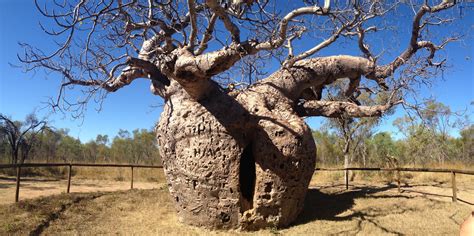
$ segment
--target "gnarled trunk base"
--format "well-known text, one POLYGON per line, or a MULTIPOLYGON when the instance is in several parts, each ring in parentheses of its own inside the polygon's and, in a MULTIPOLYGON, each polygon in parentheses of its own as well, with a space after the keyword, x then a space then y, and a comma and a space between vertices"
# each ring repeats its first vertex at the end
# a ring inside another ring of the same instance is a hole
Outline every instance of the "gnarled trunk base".
POLYGON ((315 158, 315 145, 310 130, 302 118, 298 117, 293 110, 291 101, 282 96, 278 90, 266 85, 258 85, 234 95, 227 94, 216 86, 208 97, 213 99, 192 100, 185 92, 176 92, 167 101, 159 123, 157 127, 158 139, 164 167, 171 194, 175 202, 179 218, 183 223, 210 228, 238 228, 254 230, 274 226, 280 227, 289 225, 298 215, 302 208, 308 185, 314 170, 315 158))

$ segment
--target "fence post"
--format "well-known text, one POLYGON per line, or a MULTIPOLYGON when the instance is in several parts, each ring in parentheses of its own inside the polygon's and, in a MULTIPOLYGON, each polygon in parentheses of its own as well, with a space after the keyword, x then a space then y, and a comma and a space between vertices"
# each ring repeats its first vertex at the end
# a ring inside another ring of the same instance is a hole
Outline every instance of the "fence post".
POLYGON ((17 165, 17 169, 16 182, 16 189, 15 198, 15 202, 18 202, 19 200, 19 193, 20 185, 21 169, 21 165, 17 165))
POLYGON ((401 185, 400 187, 401 183, 401 177, 400 170, 401 169, 397 168, 397 180, 398 188, 398 192, 401 193, 401 185))
POLYGON ((348 190, 349 186, 349 172, 346 167, 345 172, 345 180, 346 190, 348 190))
POLYGON ((133 189, 133 185, 134 173, 134 169, 132 165, 131 168, 131 189, 133 189))
POLYGON ((455 172, 453 171, 451 172, 452 180, 452 189, 453 193, 452 200, 453 202, 457 202, 457 191, 456 182, 455 177, 456 179, 455 172))
POLYGON ((70 193, 71 177, 72 173, 72 166, 73 165, 69 164, 68 173, 68 178, 67 189, 67 193, 70 193))

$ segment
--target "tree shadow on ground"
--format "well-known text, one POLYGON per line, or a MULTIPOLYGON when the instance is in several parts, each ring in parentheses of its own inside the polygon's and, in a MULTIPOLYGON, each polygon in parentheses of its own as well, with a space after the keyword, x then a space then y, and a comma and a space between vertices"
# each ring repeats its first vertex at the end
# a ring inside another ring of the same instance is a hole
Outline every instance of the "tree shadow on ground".
POLYGON ((52 190, 57 188, 58 187, 50 186, 31 186, 33 185, 23 186, 22 184, 21 189, 26 189, 30 190, 39 191, 52 190))
POLYGON ((0 189, 4 189, 3 188, 5 189, 14 187, 16 185, 13 183, 0 183, 0 189))
POLYGON ((352 209, 357 198, 369 198, 373 199, 396 198, 402 198, 409 199, 414 198, 413 196, 395 195, 373 195, 379 192, 383 192, 397 187, 396 185, 391 184, 381 187, 375 187, 371 186, 365 187, 358 187, 352 186, 350 190, 342 190, 337 192, 325 193, 316 188, 309 188, 305 201, 305 207, 300 215, 293 225, 305 224, 317 220, 344 221, 348 221, 355 220, 356 224, 356 228, 346 229, 335 234, 356 234, 361 232, 363 224, 371 224, 383 231, 381 232, 398 235, 402 235, 402 233, 392 230, 384 226, 375 220, 378 217, 382 217, 392 213, 401 214, 406 211, 411 211, 415 209, 397 209, 398 212, 381 212, 376 210, 366 211, 351 211, 343 216, 338 216, 342 213, 352 209))
MULTIPOLYGON (((380 198, 392 198, 396 196, 371 196, 371 194, 382 192, 395 188, 396 186, 391 184, 383 187, 353 187, 347 191, 346 190, 332 193, 324 193, 316 188, 309 188, 306 196, 304 209, 294 224, 304 224, 316 220, 333 220, 337 221, 344 220, 351 220, 346 217, 338 217, 336 216, 350 209, 354 206, 354 200, 358 198, 365 197, 377 199, 380 198)), ((408 196, 397 195, 396 198, 413 198, 408 196)))
MULTIPOLYGON (((101 187, 101 188, 105 187, 109 187, 111 185, 109 184, 101 183, 103 184, 97 183, 74 183, 73 181, 73 184, 77 187, 98 187, 96 188, 101 187)), ((123 185, 126 186, 126 184, 123 185)))
MULTIPOLYGON (((425 196, 433 196, 437 197, 452 198, 452 195, 448 195, 440 194, 430 193, 422 191, 412 190, 403 189, 402 192, 415 193, 421 194, 425 196)), ((461 199, 458 196, 457 200, 464 203, 469 205, 474 206, 474 203, 461 199)))

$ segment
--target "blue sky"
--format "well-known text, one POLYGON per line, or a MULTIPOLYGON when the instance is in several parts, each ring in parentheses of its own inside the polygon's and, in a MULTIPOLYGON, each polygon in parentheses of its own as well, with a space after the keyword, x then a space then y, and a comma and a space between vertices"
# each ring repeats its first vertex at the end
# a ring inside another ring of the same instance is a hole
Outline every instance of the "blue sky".
MULTIPOLYGON (((139 128, 152 128, 160 116, 162 100, 149 92, 149 82, 145 80, 138 80, 117 92, 109 94, 102 105, 101 111, 97 112, 98 104, 90 103, 83 119, 73 119, 70 114, 54 114, 50 108, 45 104, 49 97, 56 96, 59 85, 59 79, 53 76, 49 76, 42 72, 24 74, 20 68, 11 67, 9 63, 18 64, 17 53, 21 53, 21 48, 17 42, 28 42, 47 51, 53 49, 53 42, 40 28, 38 22, 44 20, 37 11, 32 1, 20 0, 0 0, 0 112, 9 115, 15 119, 22 119, 29 113, 36 111, 40 117, 47 116, 54 126, 60 128, 68 128, 71 135, 85 141, 95 138, 97 134, 107 134, 112 137, 121 129, 133 130, 139 128)), ((443 53, 452 67, 444 75, 444 80, 440 78, 433 89, 421 89, 420 96, 433 96, 456 111, 468 109, 472 112, 469 103, 474 100, 474 79, 473 47, 472 43, 474 26, 474 7, 464 9, 463 18, 454 25, 442 30, 441 34, 452 32, 453 29, 466 35, 464 42, 449 45, 443 53)), ((403 115, 403 111, 399 108, 395 115, 387 118, 378 130, 395 131, 391 124, 396 117, 403 115)), ((353 55, 360 54, 349 47, 340 49, 332 47, 321 53, 325 55, 343 53, 353 55)), ((320 118, 312 118, 307 121, 313 129, 317 129, 324 120, 320 118)), ((402 49, 408 39, 408 34, 401 34, 399 39, 402 49)), ((301 47, 310 46, 312 42, 300 42, 301 47)))

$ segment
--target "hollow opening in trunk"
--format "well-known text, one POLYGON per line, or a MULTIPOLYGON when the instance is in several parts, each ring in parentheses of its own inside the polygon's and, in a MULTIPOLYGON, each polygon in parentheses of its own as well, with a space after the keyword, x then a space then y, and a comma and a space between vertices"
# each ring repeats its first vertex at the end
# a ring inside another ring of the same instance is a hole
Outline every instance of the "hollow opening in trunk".
POLYGON ((252 144, 248 144, 244 149, 241 155, 240 163, 239 176, 239 182, 241 197, 241 207, 239 211, 244 212, 249 209, 253 209, 253 200, 255 187, 256 177, 256 168, 255 159, 252 152, 252 144))

